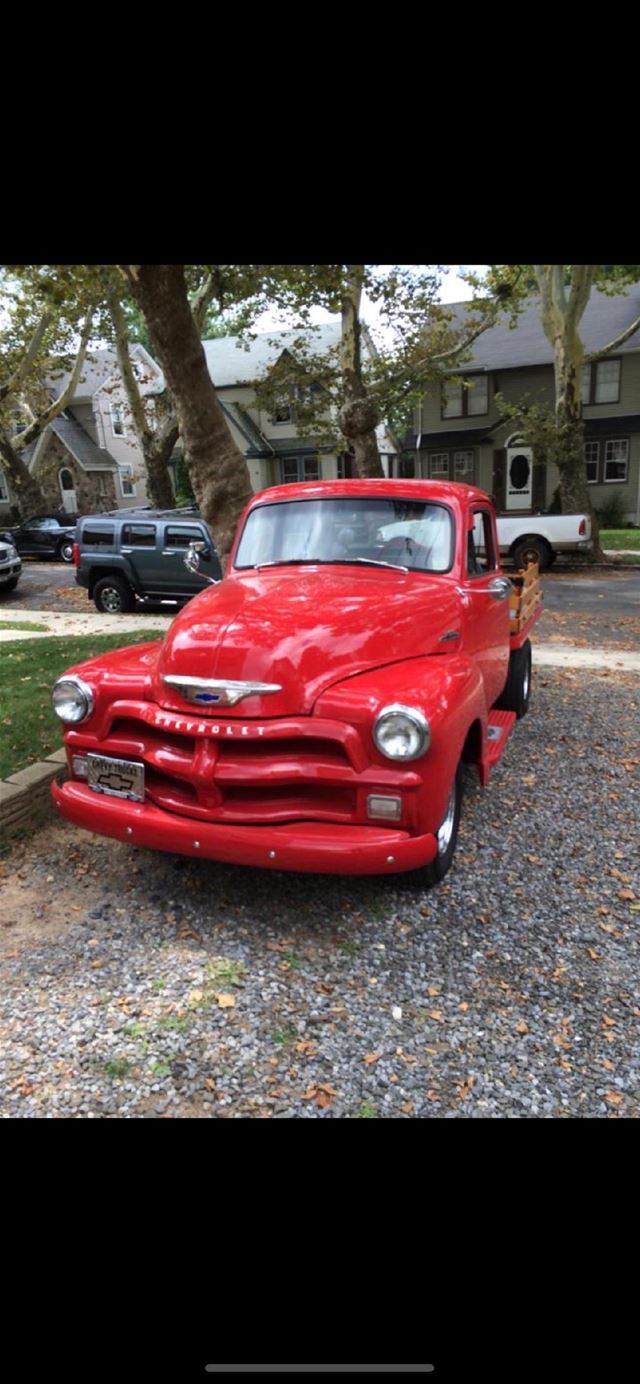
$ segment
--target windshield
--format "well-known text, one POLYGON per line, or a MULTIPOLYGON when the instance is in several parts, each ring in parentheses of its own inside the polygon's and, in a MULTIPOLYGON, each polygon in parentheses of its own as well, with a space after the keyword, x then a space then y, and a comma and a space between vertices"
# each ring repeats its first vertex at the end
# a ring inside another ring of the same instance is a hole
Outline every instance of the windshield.
POLYGON ((273 503, 257 507, 249 514, 234 563, 237 569, 267 565, 318 563, 368 564, 400 567, 413 571, 446 572, 451 567, 453 551, 453 523, 450 511, 443 505, 403 499, 344 498, 340 497, 273 503))

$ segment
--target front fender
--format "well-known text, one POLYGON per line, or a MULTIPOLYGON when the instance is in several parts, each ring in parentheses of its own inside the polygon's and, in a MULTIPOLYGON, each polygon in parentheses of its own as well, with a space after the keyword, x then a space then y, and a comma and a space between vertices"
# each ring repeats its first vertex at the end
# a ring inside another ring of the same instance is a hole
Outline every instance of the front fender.
POLYGON ((390 761, 380 754, 372 738, 373 723, 384 706, 396 702, 419 708, 428 719, 431 731, 431 744, 424 756, 406 766, 422 777, 422 786, 418 794, 418 815, 420 831, 436 831, 443 817, 454 777, 470 727, 480 721, 483 741, 486 734, 488 713, 481 674, 474 660, 461 653, 425 657, 371 671, 346 680, 321 695, 314 706, 314 715, 347 721, 358 729, 372 764, 388 767, 390 761))

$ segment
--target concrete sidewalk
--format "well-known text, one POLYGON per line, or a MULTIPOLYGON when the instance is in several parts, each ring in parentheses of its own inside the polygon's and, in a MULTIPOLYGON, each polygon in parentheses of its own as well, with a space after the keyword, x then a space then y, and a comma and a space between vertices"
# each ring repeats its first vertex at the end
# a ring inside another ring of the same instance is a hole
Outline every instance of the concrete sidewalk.
POLYGON ((149 630, 151 639, 166 631, 177 612, 174 608, 169 615, 106 615, 98 613, 62 613, 47 611, 20 610, 5 617, 0 607, 0 627, 6 618, 8 623, 13 619, 18 623, 47 625, 46 631, 0 628, 0 642, 25 640, 55 636, 78 636, 95 634, 108 635, 124 635, 142 630, 149 630))

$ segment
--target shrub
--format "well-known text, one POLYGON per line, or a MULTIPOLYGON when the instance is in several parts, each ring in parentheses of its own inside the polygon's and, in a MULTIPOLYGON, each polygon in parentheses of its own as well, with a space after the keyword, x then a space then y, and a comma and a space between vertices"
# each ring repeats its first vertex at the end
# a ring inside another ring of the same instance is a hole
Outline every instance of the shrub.
POLYGON ((601 526, 607 529, 619 529, 625 527, 625 508, 624 503, 619 494, 613 494, 596 510, 601 526))

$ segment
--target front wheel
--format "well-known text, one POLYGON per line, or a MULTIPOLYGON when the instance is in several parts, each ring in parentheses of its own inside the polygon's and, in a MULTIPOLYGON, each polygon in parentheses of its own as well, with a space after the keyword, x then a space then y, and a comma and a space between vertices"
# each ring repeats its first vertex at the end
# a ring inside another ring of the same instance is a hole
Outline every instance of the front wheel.
POLYGON ((507 679, 505 687, 500 697, 495 704, 496 709, 514 712, 519 720, 525 714, 528 709, 530 697, 532 660, 531 644, 528 638, 520 649, 514 650, 510 654, 507 679))
POLYGON ((70 540, 64 540, 60 545, 58 551, 58 556, 64 563, 69 564, 73 562, 73 542, 70 540))
POLYGON ((391 877, 395 887, 400 881, 412 888, 430 888, 442 881, 450 869, 456 849, 461 811, 463 788, 462 766, 459 764, 452 786, 444 816, 436 834, 437 844, 437 855, 430 865, 411 871, 404 875, 391 877))
POLYGON ((93 594, 94 602, 98 612, 112 614, 126 613, 132 609, 132 593, 126 583, 118 577, 105 577, 96 583, 93 594))

